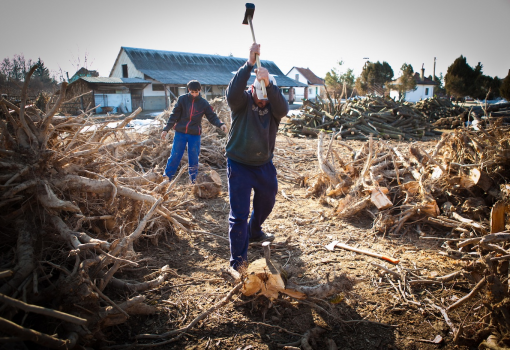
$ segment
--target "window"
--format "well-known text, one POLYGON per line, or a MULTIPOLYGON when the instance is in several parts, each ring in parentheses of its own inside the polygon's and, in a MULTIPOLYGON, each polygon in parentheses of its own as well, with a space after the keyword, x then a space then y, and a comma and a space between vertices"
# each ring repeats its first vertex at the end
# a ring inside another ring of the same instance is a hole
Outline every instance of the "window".
POLYGON ((122 77, 124 78, 128 78, 128 68, 127 64, 123 64, 122 67, 122 77))
POLYGON ((299 74, 295 74, 295 80, 298 81, 299 81, 299 74))
POLYGON ((425 88, 425 95, 428 96, 429 94, 429 88, 425 88))
POLYGON ((309 88, 309 94, 312 94, 312 88, 309 88))
POLYGON ((164 91, 164 85, 162 84, 152 84, 152 91, 164 91))

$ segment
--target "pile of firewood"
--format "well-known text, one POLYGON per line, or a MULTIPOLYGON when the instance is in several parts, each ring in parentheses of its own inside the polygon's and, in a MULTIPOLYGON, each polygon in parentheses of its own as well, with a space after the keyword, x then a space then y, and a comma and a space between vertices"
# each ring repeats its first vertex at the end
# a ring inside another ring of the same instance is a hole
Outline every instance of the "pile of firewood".
MULTIPOLYGON (((281 132, 289 136, 300 135, 306 135, 317 136, 321 130, 328 132, 337 132, 344 139, 367 140, 370 134, 379 139, 410 140, 424 140, 441 134, 431 125, 432 118, 424 112, 424 108, 417 108, 411 103, 398 103, 390 98, 370 97, 352 100, 341 104, 334 104, 333 101, 325 103, 321 100, 315 103, 307 99, 304 103, 300 114, 291 118, 283 125, 281 132)), ((438 103, 432 105, 439 109, 446 108, 438 103)), ((426 112, 431 113, 431 108, 425 108, 426 112)))
POLYGON ((373 231, 382 235, 402 236, 410 232, 417 232, 421 238, 445 241, 443 255, 456 259, 472 260, 460 271, 455 271, 447 276, 432 278, 375 265, 402 286, 399 295, 403 302, 423 306, 427 305, 440 311, 455 335, 455 340, 476 344, 484 343, 488 347, 509 336, 510 322, 508 315, 510 289, 508 260, 510 260, 510 171, 510 127, 495 123, 489 128, 478 131, 459 129, 444 135, 433 149, 426 150, 413 143, 400 149, 383 141, 375 141, 371 138, 357 151, 344 142, 331 139, 328 146, 323 145, 326 133, 320 133, 317 155, 320 172, 314 176, 308 176, 305 180, 309 196, 316 196, 323 203, 332 207, 337 217, 348 219, 367 212, 373 219, 373 231), (421 285, 455 283, 460 280, 472 286, 472 291, 446 308, 436 305, 431 301, 414 293, 421 285), (461 307, 472 308, 472 301, 479 292, 484 292, 487 308, 492 312, 482 321, 491 328, 456 325, 448 318, 448 311, 461 307), (346 147, 351 151, 352 159, 342 159, 335 147, 346 147))
POLYGON ((454 104, 448 99, 444 98, 430 98, 423 100, 421 100, 415 103, 415 108, 420 111, 424 113, 428 117, 430 121, 435 121, 439 119, 444 118, 454 117, 460 114, 466 110, 462 107, 454 104))
MULTIPOLYGON (((162 124, 145 132, 132 132, 125 126, 139 114, 140 108, 120 121, 118 116, 98 117, 93 115, 93 108, 73 117, 57 116, 57 111, 64 100, 67 84, 63 83, 54 107, 46 113, 25 103, 28 82, 36 67, 27 74, 20 107, 1 98, 0 105, 5 119, 0 118, 0 177, 1 181, 0 192, 2 250, 0 276, 0 327, 2 334, 20 340, 29 340, 47 348, 71 348, 77 344, 94 347, 104 340, 102 328, 125 322, 131 315, 155 313, 156 307, 145 304, 143 292, 162 284, 172 271, 167 265, 139 282, 125 279, 124 269, 137 267, 141 258, 134 249, 140 239, 150 239, 153 244, 179 230, 188 231, 193 227, 192 221, 182 206, 183 199, 174 194, 176 183, 188 167, 183 166, 172 182, 162 176, 171 145, 160 139, 162 124), (135 297, 113 301, 113 295, 126 295, 137 292, 135 297), (116 121, 118 126, 112 128, 110 123, 116 121)), ((205 133, 201 158, 210 164, 224 164, 223 142, 217 133, 205 133)), ((167 112, 159 118, 165 123, 168 116, 167 112)))
POLYGON ((442 115, 442 116, 433 123, 434 127, 441 129, 454 129, 458 127, 472 125, 478 127, 486 127, 488 123, 496 122, 497 123, 502 123, 508 125, 510 122, 510 103, 501 103, 497 104, 476 106, 461 108, 463 107, 457 107, 451 109, 452 113, 442 115))

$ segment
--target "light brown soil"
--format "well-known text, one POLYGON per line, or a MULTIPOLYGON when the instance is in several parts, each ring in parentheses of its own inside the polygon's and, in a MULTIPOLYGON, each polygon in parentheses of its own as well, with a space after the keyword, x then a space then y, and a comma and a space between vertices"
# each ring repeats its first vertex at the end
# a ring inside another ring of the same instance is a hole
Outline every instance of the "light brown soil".
MULTIPOLYGON (((262 229, 277 236, 272 248, 272 257, 288 271, 288 278, 298 284, 311 284, 324 283, 328 276, 345 272, 358 281, 352 292, 339 297, 342 301, 334 304, 329 301, 314 300, 304 303, 283 295, 271 303, 264 296, 255 299, 237 295, 233 300, 193 328, 180 340, 156 347, 164 349, 279 349, 282 345, 299 341, 304 333, 319 325, 326 330, 312 345, 313 349, 327 349, 326 339, 333 339, 339 349, 466 349, 469 347, 454 344, 452 332, 440 312, 429 306, 427 299, 436 305, 444 307, 469 292, 468 285, 462 284, 429 285, 413 288, 414 302, 406 302, 397 291, 400 286, 391 283, 370 263, 374 262, 392 268, 386 261, 340 249, 330 253, 324 246, 335 240, 400 259, 400 268, 406 268, 421 276, 441 276, 458 270, 467 263, 440 255, 442 241, 419 239, 418 233, 412 228, 396 236, 376 234, 372 229, 373 219, 366 210, 347 220, 340 220, 334 216, 332 208, 321 204, 318 198, 306 198, 306 188, 280 177, 276 205, 262 229), (422 342, 417 339, 433 340, 438 334, 445 340, 439 345, 422 342), (298 224, 307 219, 314 219, 308 224, 298 224), (342 322, 363 319, 370 322, 342 322)), ((220 277, 220 269, 228 267, 229 251, 228 240, 228 214, 229 210, 226 169, 219 169, 223 184, 223 192, 217 199, 194 199, 185 178, 175 192, 182 202, 192 198, 192 205, 187 207, 194 216, 197 230, 210 232, 223 238, 203 233, 168 233, 168 240, 161 240, 156 247, 147 239, 135 248, 145 260, 146 267, 136 270, 124 270, 124 279, 146 276, 165 265, 175 270, 175 274, 162 285, 146 294, 150 305, 157 305, 159 313, 151 316, 132 317, 125 324, 104 330, 107 339, 115 341, 117 345, 133 343, 136 335, 145 333, 159 334, 186 326, 192 320, 227 295, 233 286, 220 277), (194 210, 200 202, 204 207, 194 210)), ((303 157, 303 153, 313 155, 317 144, 317 139, 287 139, 278 135, 274 164, 281 175, 283 167, 291 167, 302 175, 317 173, 316 157, 303 157)), ((467 309, 461 308, 449 313, 449 317, 457 324, 463 321, 467 309)), ((249 251, 250 262, 263 256, 262 249, 254 245, 249 251)), ((169 338, 153 340, 139 340, 140 344, 158 343, 169 338)), ((475 315, 483 316, 485 307, 470 311, 475 315)), ((446 236, 446 228, 444 232, 427 232, 427 235, 446 236)), ((359 149, 361 142, 351 141, 352 148, 359 149)), ((126 299, 127 295, 119 295, 119 299, 126 299)), ((421 146, 431 146, 433 142, 421 146)))

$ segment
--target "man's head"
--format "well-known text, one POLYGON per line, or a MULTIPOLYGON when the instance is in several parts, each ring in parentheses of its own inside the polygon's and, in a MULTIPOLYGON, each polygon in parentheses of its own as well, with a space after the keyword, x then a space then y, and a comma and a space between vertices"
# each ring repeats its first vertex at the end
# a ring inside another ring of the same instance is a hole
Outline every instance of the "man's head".
POLYGON ((201 85, 199 81, 195 80, 188 81, 187 88, 189 92, 193 97, 197 97, 200 93, 201 89, 201 85))
MULTIPOLYGON (((262 85, 260 85, 265 83, 260 81, 256 79, 253 85, 252 86, 252 95, 254 100, 256 104, 259 108, 264 108, 267 104, 268 103, 267 96, 265 97, 263 96, 262 85)), ((275 78, 273 76, 269 75, 270 83, 274 84, 272 85, 277 85, 276 82, 275 78)))

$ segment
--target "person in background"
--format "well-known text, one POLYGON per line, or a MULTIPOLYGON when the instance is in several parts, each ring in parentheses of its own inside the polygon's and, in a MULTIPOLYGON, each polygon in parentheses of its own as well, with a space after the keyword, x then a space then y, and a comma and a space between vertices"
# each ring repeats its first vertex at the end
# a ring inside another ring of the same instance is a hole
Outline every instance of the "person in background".
POLYGON ((246 262, 249 243, 253 242, 274 241, 274 234, 262 232, 262 225, 273 209, 278 188, 276 170, 272 162, 277 130, 281 119, 288 114, 289 106, 277 85, 274 77, 270 76, 268 70, 262 67, 256 70, 256 78, 254 83, 246 92, 246 87, 252 71, 256 62, 256 54, 260 54, 260 45, 254 43, 251 47, 248 61, 236 72, 226 91, 227 102, 231 110, 231 126, 226 147, 228 186, 230 203, 229 224, 230 255, 230 266, 236 270, 246 262), (250 211, 250 199, 252 188, 254 192, 253 201, 253 208, 249 222, 247 222, 250 211), (267 92, 267 97, 263 96, 261 84, 265 85, 267 92))
POLYGON ((187 83, 188 93, 180 96, 170 115, 168 121, 161 134, 161 139, 165 139, 169 130, 173 129, 175 133, 170 157, 168 159, 164 174, 171 180, 177 170, 187 145, 188 153, 188 169, 191 182, 194 183, 198 172, 198 165, 201 141, 201 122, 204 115, 212 125, 220 128, 225 134, 227 130, 226 124, 222 123, 208 102, 200 96, 201 84, 197 80, 193 80, 187 83))

